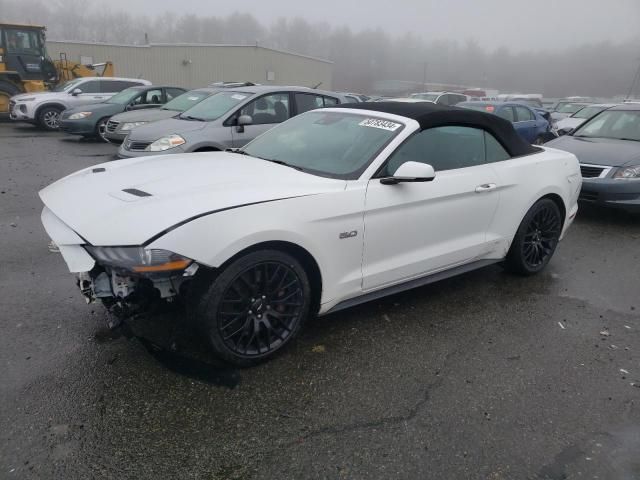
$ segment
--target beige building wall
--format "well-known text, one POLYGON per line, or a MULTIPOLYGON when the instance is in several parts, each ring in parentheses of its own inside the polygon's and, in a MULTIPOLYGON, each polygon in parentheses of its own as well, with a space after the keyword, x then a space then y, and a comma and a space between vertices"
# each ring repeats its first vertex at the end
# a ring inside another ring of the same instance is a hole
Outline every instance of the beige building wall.
POLYGON ((216 81, 248 81, 263 84, 308 86, 312 87, 320 83, 322 89, 331 90, 333 63, 326 60, 255 46, 182 44, 153 44, 146 46, 138 46, 48 41, 47 46, 48 52, 52 59, 59 59, 61 53, 65 53, 70 61, 85 63, 98 63, 110 60, 115 64, 115 76, 143 78, 151 81, 155 84, 164 84, 193 88, 202 87, 216 81))

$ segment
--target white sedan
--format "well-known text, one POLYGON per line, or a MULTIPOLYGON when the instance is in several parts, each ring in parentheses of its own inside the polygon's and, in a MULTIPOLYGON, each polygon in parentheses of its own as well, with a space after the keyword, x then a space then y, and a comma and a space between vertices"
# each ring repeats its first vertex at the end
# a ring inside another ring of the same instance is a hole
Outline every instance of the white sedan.
POLYGON ((43 226, 59 248, 87 300, 101 299, 106 307, 124 317, 151 303, 172 301, 180 296, 218 356, 242 367, 272 357, 296 336, 310 314, 324 314, 501 261, 511 271, 530 276, 542 270, 550 260, 560 239, 575 217, 582 176, 574 154, 526 144, 506 120, 482 112, 424 103, 380 102, 316 110, 300 115, 263 134, 239 152, 214 152, 150 157, 105 163, 76 172, 41 190, 43 226))

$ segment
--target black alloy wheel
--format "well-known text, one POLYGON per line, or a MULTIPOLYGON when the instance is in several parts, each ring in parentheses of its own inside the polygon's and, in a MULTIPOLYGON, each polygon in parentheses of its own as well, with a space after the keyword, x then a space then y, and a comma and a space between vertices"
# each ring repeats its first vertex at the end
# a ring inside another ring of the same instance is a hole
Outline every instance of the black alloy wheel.
POLYGON ((310 285, 305 271, 296 259, 283 252, 266 250, 251 253, 234 262, 217 277, 204 295, 204 302, 200 302, 199 317, 208 334, 215 353, 224 359, 239 366, 249 366, 272 357, 297 335, 308 314, 310 302, 310 285))
POLYGON ((539 272, 548 264, 556 249, 562 229, 562 218, 559 208, 553 200, 546 198, 536 203, 525 216, 514 239, 506 259, 506 266, 513 272, 525 275, 531 275, 539 272))

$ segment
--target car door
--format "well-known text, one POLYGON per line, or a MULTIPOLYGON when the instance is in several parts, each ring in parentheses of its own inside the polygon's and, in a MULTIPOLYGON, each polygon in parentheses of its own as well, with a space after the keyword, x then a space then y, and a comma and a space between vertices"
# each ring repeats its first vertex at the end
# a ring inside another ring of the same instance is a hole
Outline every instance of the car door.
POLYGON ((514 108, 516 115, 516 129, 523 138, 530 143, 534 142, 536 138, 536 124, 535 117, 529 108, 521 105, 515 105, 514 108))
POLYGON ((365 209, 365 231, 363 263, 363 290, 380 288, 472 261, 490 250, 485 234, 498 206, 497 176, 491 165, 485 162, 484 131, 462 126, 447 126, 428 129, 414 135, 402 144, 368 184, 365 209), (379 178, 392 175, 403 162, 416 161, 432 165, 437 174, 432 182, 383 185, 379 178))
POLYGON ((241 116, 246 115, 250 116, 252 120, 251 124, 240 127, 236 126, 231 128, 232 144, 234 148, 240 148, 261 134, 272 128, 276 125, 286 120, 290 117, 290 97, 288 92, 277 92, 264 95, 253 100, 242 107, 232 116, 237 120, 241 116))
POLYGON ((81 83, 72 89, 68 103, 72 106, 77 106, 102 102, 109 98, 104 96, 101 92, 101 80, 92 79, 81 83), (82 92, 78 94, 72 93, 78 89, 82 92))

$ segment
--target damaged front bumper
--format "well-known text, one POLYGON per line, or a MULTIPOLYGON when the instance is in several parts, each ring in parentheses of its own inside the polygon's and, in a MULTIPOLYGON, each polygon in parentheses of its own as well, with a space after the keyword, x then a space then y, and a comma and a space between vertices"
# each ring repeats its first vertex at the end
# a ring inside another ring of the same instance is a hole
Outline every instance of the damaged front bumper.
POLYGON ((114 247, 103 247, 93 246, 69 227, 49 209, 45 207, 42 213, 42 222, 52 241, 50 247, 60 251, 71 273, 76 274, 78 287, 89 304, 100 299, 110 312, 121 319, 149 310, 156 305, 164 305, 173 301, 184 292, 185 286, 198 271, 199 266, 195 261, 169 251, 138 246, 114 247))
POLYGON ((77 274, 77 283, 78 287, 88 303, 92 303, 99 299, 112 299, 116 301, 126 300, 144 290, 148 294, 153 291, 152 295, 159 299, 170 301, 180 294, 183 283, 194 276, 199 267, 197 263, 193 263, 181 272, 164 275, 135 275, 106 268, 99 265, 91 271, 77 274))

